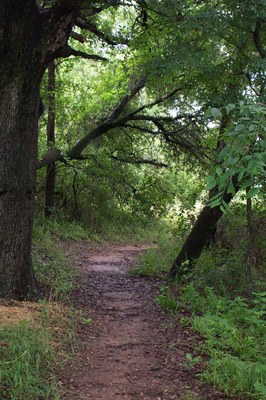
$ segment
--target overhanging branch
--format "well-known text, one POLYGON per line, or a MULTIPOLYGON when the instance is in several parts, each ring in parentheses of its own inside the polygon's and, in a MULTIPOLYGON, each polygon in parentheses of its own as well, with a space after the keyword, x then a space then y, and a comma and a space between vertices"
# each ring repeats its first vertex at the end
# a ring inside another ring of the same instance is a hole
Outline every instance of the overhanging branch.
POLYGON ((94 54, 88 54, 82 51, 76 50, 71 47, 72 46, 67 45, 59 51, 57 57, 55 58, 66 58, 72 56, 83 57, 81 58, 90 59, 96 61, 108 61, 108 59, 94 54))
POLYGON ((119 39, 115 39, 109 36, 105 33, 99 30, 95 24, 93 22, 89 21, 83 21, 83 20, 79 18, 76 23, 76 27, 77 26, 82 29, 92 32, 94 34, 103 41, 109 45, 115 46, 116 45, 122 44, 127 45, 128 43, 128 41, 124 39, 123 40, 119 39))

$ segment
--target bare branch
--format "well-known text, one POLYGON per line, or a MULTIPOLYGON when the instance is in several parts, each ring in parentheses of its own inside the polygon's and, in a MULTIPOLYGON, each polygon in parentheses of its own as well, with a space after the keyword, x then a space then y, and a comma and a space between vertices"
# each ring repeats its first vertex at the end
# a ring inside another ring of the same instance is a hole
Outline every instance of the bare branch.
POLYGON ((82 35, 74 31, 71 32, 71 37, 75 40, 83 44, 84 43, 86 42, 86 38, 82 35))
POLYGON ((125 107, 130 101, 141 89, 145 87, 146 80, 144 76, 142 76, 133 86, 131 89, 130 94, 123 96, 120 102, 110 115, 107 120, 110 121, 114 121, 121 113, 125 107))
POLYGON ((154 106, 164 102, 173 96, 178 92, 182 90, 182 88, 178 88, 167 94, 148 104, 144 105, 138 109, 133 112, 133 114, 139 113, 145 109, 150 108, 154 106))

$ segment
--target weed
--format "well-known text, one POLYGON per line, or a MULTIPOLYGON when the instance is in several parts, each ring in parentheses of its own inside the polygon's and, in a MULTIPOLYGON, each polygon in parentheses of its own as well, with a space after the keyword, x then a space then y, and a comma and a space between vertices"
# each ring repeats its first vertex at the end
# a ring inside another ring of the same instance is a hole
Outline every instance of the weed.
POLYGON ((194 366, 198 363, 200 362, 201 358, 200 356, 193 357, 193 355, 189 353, 186 354, 187 363, 184 364, 184 367, 188 369, 192 368, 194 366))
POLYGON ((184 398, 181 399, 183 400, 199 400, 199 397, 192 392, 190 392, 186 394, 184 398))
POLYGON ((169 351, 173 351, 176 347, 176 343, 172 342, 173 343, 169 343, 168 346, 167 345, 169 351))
POLYGON ((34 262, 35 271, 37 279, 46 289, 48 298, 54 300, 67 300, 75 286, 76 274, 71 256, 66 254, 59 240, 54 237, 51 232, 46 228, 39 225, 35 228, 34 233, 33 264, 34 262))

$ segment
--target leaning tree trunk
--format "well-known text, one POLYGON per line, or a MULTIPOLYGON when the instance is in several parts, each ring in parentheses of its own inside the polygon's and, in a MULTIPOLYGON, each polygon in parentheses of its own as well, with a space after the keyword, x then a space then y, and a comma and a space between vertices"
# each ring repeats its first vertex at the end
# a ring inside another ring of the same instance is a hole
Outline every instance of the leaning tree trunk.
MULTIPOLYGON (((48 112, 47 135, 47 142, 48 146, 55 146, 55 62, 53 61, 49 64, 48 71, 48 91, 49 107, 48 112)), ((48 218, 51 216, 52 211, 54 207, 54 195, 55 189, 56 169, 55 162, 53 162, 47 166, 46 173, 45 201, 45 210, 44 208, 45 217, 48 218)))
MULTIPOLYGON (((171 278, 175 278, 177 276, 182 276, 188 268, 190 271, 194 266, 195 261, 201 254, 204 247, 215 242, 216 226, 223 213, 219 206, 214 207, 212 208, 206 205, 201 212, 183 246, 172 266, 169 274, 171 278)), ((224 145, 222 134, 229 124, 228 114, 223 112, 220 124, 219 134, 216 151, 218 155, 224 145)), ((227 193, 225 192, 222 199, 225 203, 229 204, 233 197, 232 193, 227 193)), ((236 192, 238 189, 238 184, 237 177, 235 176, 231 179, 236 192)), ((209 192, 209 198, 213 197, 217 192, 219 188, 215 187, 209 192)))
MULTIPOLYGON (((177 276, 183 275, 186 269, 190 269, 190 270, 194 267, 194 263, 197 258, 199 258, 204 247, 210 240, 216 227, 217 223, 223 214, 223 212, 218 205, 212 208, 206 205, 201 212, 199 216, 176 259, 173 264, 170 271, 170 277, 174 278, 177 276)), ((234 196, 230 193, 224 193, 223 200, 228 204, 234 196)))
POLYGON ((19 299, 31 296, 37 288, 32 267, 31 253, 32 231, 34 204, 37 157, 37 139, 40 75, 39 71, 40 57, 38 49, 39 27, 34 22, 35 15, 34 11, 21 2, 8 1, 0 4, 0 296, 10 297, 19 299))

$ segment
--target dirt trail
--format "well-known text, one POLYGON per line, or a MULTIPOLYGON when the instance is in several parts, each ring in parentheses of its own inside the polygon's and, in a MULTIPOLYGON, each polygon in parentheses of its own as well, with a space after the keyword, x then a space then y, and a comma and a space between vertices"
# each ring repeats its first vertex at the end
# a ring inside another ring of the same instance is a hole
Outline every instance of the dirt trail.
POLYGON ((78 329, 78 336, 79 344, 73 360, 64 368, 60 379, 63 391, 63 399, 72 400, 90 399, 97 400, 110 400, 143 399, 147 400, 196 399, 224 399, 224 397, 207 386, 199 382, 195 377, 198 366, 188 370, 184 366, 186 361, 185 354, 191 351, 191 342, 193 338, 178 322, 162 311, 155 301, 155 297, 159 290, 160 282, 153 279, 147 279, 131 276, 127 273, 128 269, 133 266, 139 253, 144 250, 146 246, 129 246, 113 245, 103 246, 91 252, 85 244, 81 243, 78 248, 76 265, 81 272, 80 284, 74 295, 74 301, 76 306, 84 311, 86 318, 92 318, 92 323, 82 323, 78 329))

